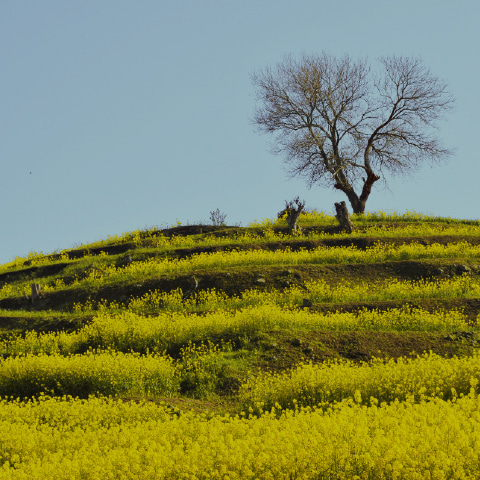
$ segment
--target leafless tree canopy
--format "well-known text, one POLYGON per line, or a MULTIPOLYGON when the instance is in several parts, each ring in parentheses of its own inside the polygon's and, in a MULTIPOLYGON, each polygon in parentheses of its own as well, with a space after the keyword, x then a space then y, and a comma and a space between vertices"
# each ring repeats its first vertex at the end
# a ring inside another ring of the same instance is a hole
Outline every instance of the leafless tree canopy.
POLYGON ((373 70, 365 60, 354 61, 349 57, 336 58, 324 53, 316 56, 305 55, 298 59, 287 56, 273 68, 268 67, 252 75, 258 102, 254 120, 260 131, 275 134, 274 152, 285 156, 292 175, 304 176, 310 186, 317 183, 336 188, 346 193, 355 214, 363 212, 373 184, 385 173, 405 173, 426 160, 438 161, 451 154, 434 135, 438 120, 453 106, 453 97, 448 93, 446 84, 431 74, 419 59, 392 56, 379 59, 380 69, 373 70))

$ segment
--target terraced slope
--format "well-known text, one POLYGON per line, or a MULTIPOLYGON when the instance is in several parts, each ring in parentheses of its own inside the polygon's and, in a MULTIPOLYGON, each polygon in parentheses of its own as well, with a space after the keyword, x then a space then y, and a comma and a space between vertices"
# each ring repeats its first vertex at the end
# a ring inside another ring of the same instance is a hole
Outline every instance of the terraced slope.
POLYGON ((426 217, 415 214, 396 215, 372 214, 355 219, 357 228, 351 236, 338 231, 333 218, 314 212, 301 217, 302 234, 288 236, 283 221, 256 223, 248 227, 187 226, 139 231, 51 255, 35 254, 0 267, 0 395, 6 399, 0 406, 0 431, 8 441, 12 434, 34 437, 30 446, 0 449, 6 478, 42 478, 47 457, 51 459, 49 475, 65 474, 67 478, 93 478, 110 475, 116 478, 262 478, 397 478, 464 478, 458 472, 475 472, 478 453, 466 453, 480 427, 476 423, 480 374, 478 321, 480 317, 480 222, 426 217), (431 435, 450 435, 430 419, 435 415, 451 418, 451 429, 465 429, 464 448, 446 450, 431 435), (105 447, 99 447, 96 458, 77 442, 97 442, 101 431, 105 447), (429 447, 419 449, 414 423, 424 425, 429 447), (120 442, 113 432, 120 424, 132 442, 120 442), (56 457, 62 434, 68 466, 56 457), (315 441, 323 453, 313 457, 308 454, 315 441), (117 450, 128 467, 110 456, 117 450), (297 432, 310 431, 301 442, 297 432), (443 454, 454 460, 438 463, 443 454), (167 425, 176 424, 176 434, 167 425))
MULTIPOLYGON (((129 310, 150 315, 171 310, 187 310, 193 314, 213 310, 237 308, 262 303, 261 297, 249 301, 252 292, 262 292, 277 304, 302 308, 305 302, 309 311, 325 314, 338 311, 389 310, 408 305, 431 313, 440 310, 461 310, 469 324, 474 325, 480 310, 480 304, 476 281, 480 274, 479 225, 459 222, 382 221, 366 224, 351 235, 341 234, 331 225, 321 225, 321 218, 319 224, 306 227, 302 235, 293 238, 286 235, 285 227, 224 228, 208 226, 192 226, 137 232, 98 246, 84 247, 48 256, 39 255, 27 260, 19 259, 0 269, 0 323, 5 335, 13 332, 69 330, 80 328, 94 317, 100 308, 102 313, 129 310), (42 285, 41 295, 32 302, 30 286, 34 283, 42 285), (213 292, 223 299, 213 302, 213 292)), ((444 342, 440 333, 427 341, 414 335, 404 348, 404 341, 376 342, 369 334, 365 352, 357 340, 358 351, 341 349, 333 354, 341 357, 368 358, 372 352, 399 355, 426 350, 455 352, 459 345, 444 342)), ((326 336, 342 337, 345 333, 328 331, 326 336)), ((315 216, 303 218, 304 223, 311 223, 315 216)), ((305 334, 310 337, 319 336, 316 330, 305 334)), ((268 332, 281 338, 284 332, 268 332)), ((326 340, 330 356, 332 343, 326 340)))

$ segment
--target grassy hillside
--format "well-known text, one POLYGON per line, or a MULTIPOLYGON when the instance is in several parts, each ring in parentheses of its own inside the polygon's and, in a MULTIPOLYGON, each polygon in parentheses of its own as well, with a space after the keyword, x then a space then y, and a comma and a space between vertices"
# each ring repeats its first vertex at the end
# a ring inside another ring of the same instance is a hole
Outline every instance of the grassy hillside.
POLYGON ((351 478, 474 478, 480 458, 475 447, 480 430, 479 384, 480 222, 430 217, 408 212, 404 215, 368 214, 353 219, 357 229, 350 235, 339 231, 334 217, 315 212, 300 217, 301 233, 290 237, 284 221, 253 222, 249 227, 182 226, 133 232, 49 255, 35 253, 0 266, 0 395, 3 399, 0 409, 0 478, 98 478, 351 478), (464 439, 457 445, 445 441, 461 431, 464 439), (39 285, 38 295, 32 292, 32 284, 39 285))

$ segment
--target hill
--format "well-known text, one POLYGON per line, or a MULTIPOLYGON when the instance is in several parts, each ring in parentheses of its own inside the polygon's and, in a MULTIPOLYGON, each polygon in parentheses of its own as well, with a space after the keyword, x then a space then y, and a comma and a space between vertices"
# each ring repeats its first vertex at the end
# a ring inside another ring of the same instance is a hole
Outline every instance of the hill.
MULTIPOLYGON (((36 448, 44 437, 34 431, 39 422, 55 437, 62 423, 72 433, 71 413, 86 442, 100 427, 108 439, 108 455, 119 449, 125 456, 138 455, 139 438, 131 425, 141 425, 149 432, 151 419, 161 423, 165 440, 167 424, 174 422, 183 433, 182 467, 160 462, 154 476, 123 477, 127 478, 206 478, 276 478, 277 468, 297 478, 364 478, 363 471, 377 478, 415 478, 407 472, 452 471, 453 466, 426 462, 410 454, 413 431, 405 426, 403 450, 387 462, 381 448, 392 448, 391 428, 382 423, 410 419, 409 408, 424 421, 428 416, 417 409, 440 409, 444 419, 461 409, 467 423, 477 395, 480 368, 478 319, 480 312, 480 222, 430 217, 408 212, 404 215, 376 213, 355 217, 356 230, 350 235, 340 231, 333 217, 312 211, 300 218, 301 233, 289 236, 283 220, 255 222, 248 227, 193 225, 137 231, 61 252, 37 254, 0 266, 0 394, 4 399, 0 411, 6 436, 26 434, 11 428, 11 417, 35 438, 30 447, 5 449, 1 453, 6 471, 15 479, 14 471, 41 475, 45 471, 28 456, 39 458, 36 448), (339 460, 328 446, 313 470, 312 458, 302 452, 294 466, 287 460, 298 429, 313 428, 317 433, 301 441, 319 442, 318 432, 334 431, 330 421, 342 426, 353 410, 367 431, 348 430, 366 442, 351 454, 343 429, 329 438, 346 449, 339 460), (245 454, 258 456, 262 442, 273 442, 261 465, 246 467, 245 454), (130 447, 110 438, 112 430, 123 424, 137 447, 130 447), (371 450, 372 421, 384 432, 377 440, 383 445, 374 455, 371 450), (228 438, 227 424, 244 443, 239 452, 228 438), (203 460, 184 446, 189 442, 204 450, 203 460), (191 432, 197 429, 211 429, 203 441, 191 432), (288 441, 283 450, 274 452, 273 445, 288 441), (217 459, 219 448, 231 460, 217 459), (270 432, 268 441, 256 429, 270 432), (95 420, 87 420, 95 408, 95 420), (405 467, 410 460, 416 468, 405 467)), ((472 459, 455 450, 455 468, 472 469, 472 459)), ((97 466, 101 475, 114 475, 120 467, 112 460, 97 466)), ((69 466, 70 478, 81 478, 82 466, 69 466)), ((95 458, 81 450, 88 468, 94 468, 95 458)), ((52 473, 61 471, 59 460, 52 460, 52 473)), ((440 448, 432 440, 424 455, 440 448)), ((128 464, 145 467, 145 462, 137 458, 128 464)), ((52 440, 49 456, 60 447, 52 440)))

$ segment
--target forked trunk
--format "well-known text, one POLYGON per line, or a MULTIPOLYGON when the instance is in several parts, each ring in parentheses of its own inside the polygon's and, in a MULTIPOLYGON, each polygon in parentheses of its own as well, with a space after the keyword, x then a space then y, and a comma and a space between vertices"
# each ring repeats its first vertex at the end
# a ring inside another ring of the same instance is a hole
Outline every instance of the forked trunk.
POLYGON ((366 201, 361 201, 358 197, 354 200, 350 199, 350 201, 352 208, 354 214, 363 214, 365 210, 366 201))
POLYGON ((344 192, 347 196, 351 205, 354 214, 363 214, 365 210, 366 203, 369 197, 373 184, 381 178, 373 173, 367 174, 367 178, 363 179, 364 183, 360 197, 356 194, 352 186, 349 184, 342 183, 338 181, 334 186, 336 188, 344 192))
MULTIPOLYGON (((343 188, 337 184, 335 187, 343 191, 347 196, 352 208, 354 214, 360 214, 364 213, 365 209, 366 201, 368 197, 362 200, 359 197, 351 187, 347 188, 343 188)), ((344 203, 346 202, 341 202, 344 203)))

